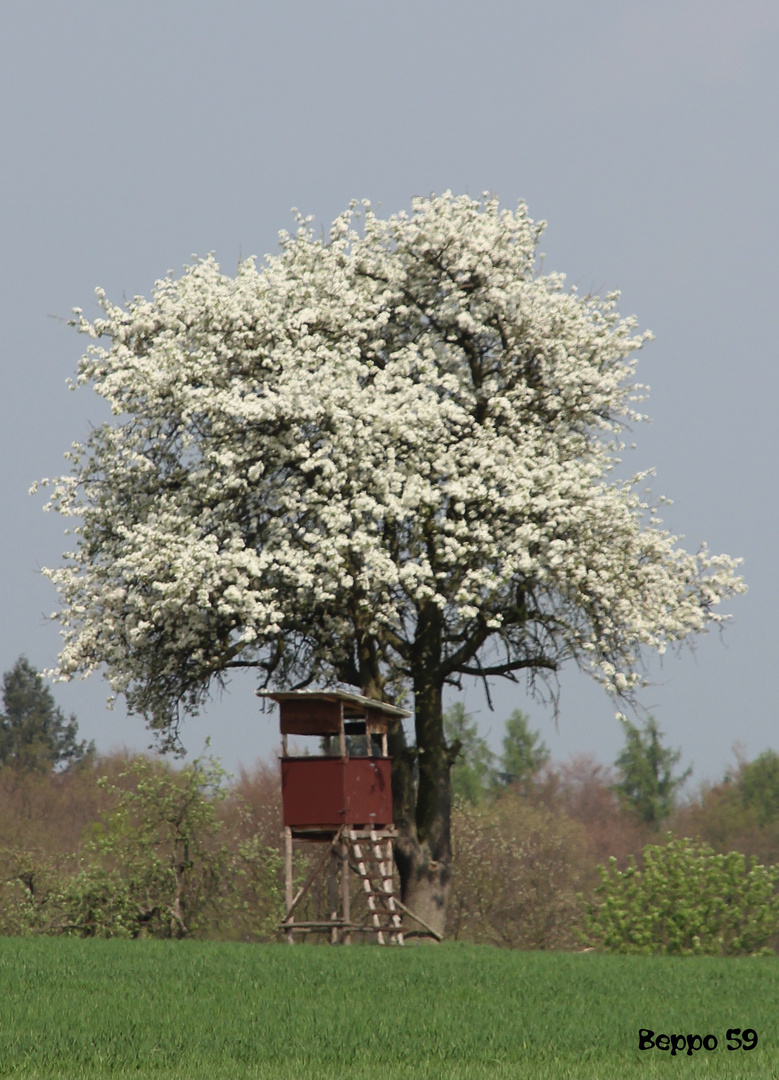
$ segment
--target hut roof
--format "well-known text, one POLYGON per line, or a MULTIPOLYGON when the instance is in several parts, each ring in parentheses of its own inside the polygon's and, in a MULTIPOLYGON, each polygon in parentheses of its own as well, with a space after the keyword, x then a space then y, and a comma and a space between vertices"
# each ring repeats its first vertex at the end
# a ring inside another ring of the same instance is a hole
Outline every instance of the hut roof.
POLYGON ((307 701, 338 702, 343 703, 343 714, 345 719, 363 717, 368 709, 373 713, 377 712, 385 715, 388 721, 395 722, 400 719, 411 717, 411 712, 378 700, 341 690, 324 690, 310 691, 304 690, 281 692, 262 690, 256 690, 258 697, 268 698, 280 704, 293 701, 303 704, 307 701))

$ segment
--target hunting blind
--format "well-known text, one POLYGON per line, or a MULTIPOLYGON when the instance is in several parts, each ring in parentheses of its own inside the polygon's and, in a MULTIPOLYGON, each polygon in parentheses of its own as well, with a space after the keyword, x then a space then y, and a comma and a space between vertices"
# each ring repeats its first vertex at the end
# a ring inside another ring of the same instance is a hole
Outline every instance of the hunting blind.
POLYGON ((331 942, 350 942, 352 933, 376 934, 379 943, 403 943, 401 910, 429 931, 395 896, 393 885, 393 844, 396 834, 392 815, 391 760, 388 755, 388 732, 411 713, 391 705, 340 690, 274 692, 258 691, 259 696, 276 701, 280 710, 282 794, 285 847, 285 890, 286 914, 279 927, 291 944, 295 933, 329 933, 331 942), (328 919, 296 921, 294 912, 326 865, 328 872, 328 919), (326 847, 302 886, 293 895, 293 845, 295 841, 323 843, 326 847), (367 903, 368 922, 352 920, 351 875, 359 877, 367 903), (289 736, 313 736, 319 739, 315 755, 290 752, 289 736))

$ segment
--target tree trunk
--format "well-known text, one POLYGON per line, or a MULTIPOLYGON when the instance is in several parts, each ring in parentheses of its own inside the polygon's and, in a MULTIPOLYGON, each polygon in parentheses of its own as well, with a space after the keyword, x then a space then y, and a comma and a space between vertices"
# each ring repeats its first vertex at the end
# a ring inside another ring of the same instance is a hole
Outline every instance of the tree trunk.
POLYGON ((451 756, 445 742, 443 726, 442 687, 438 675, 440 651, 440 614, 433 607, 419 616, 414 677, 416 748, 407 748, 401 727, 391 738, 390 751, 393 757, 393 774, 392 779, 394 816, 399 835, 395 848, 396 861, 401 879, 401 900, 410 910, 442 936, 445 929, 451 874, 451 847, 450 824, 451 800, 450 776, 451 756))

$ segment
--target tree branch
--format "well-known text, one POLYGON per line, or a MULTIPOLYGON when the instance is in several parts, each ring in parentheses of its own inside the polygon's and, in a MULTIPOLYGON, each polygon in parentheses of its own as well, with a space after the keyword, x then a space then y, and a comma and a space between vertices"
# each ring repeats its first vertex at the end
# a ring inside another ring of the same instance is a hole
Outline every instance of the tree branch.
POLYGON ((474 668, 462 666, 457 669, 458 673, 472 675, 479 677, 493 675, 497 676, 509 674, 514 671, 531 668, 541 668, 553 671, 558 671, 558 663, 546 657, 538 657, 512 661, 498 665, 474 668))

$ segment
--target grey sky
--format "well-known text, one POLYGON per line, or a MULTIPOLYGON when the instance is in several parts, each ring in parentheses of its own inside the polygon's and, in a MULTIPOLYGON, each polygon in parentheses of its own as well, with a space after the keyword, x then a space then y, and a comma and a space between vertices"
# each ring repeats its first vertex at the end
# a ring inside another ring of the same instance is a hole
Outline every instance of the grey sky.
MULTIPOLYGON (((272 251, 294 205, 326 225, 353 197, 367 197, 389 214, 407 205, 414 194, 493 191, 509 206, 524 197, 534 218, 548 220, 544 263, 584 290, 622 289, 621 313, 633 314, 658 337, 644 352, 638 375, 653 388, 646 407, 655 423, 637 428, 630 470, 657 465, 655 490, 676 500, 665 520, 693 549, 704 539, 713 550, 743 556, 750 592, 730 605, 735 618, 722 641, 711 635, 691 654, 653 665, 644 701, 699 780, 720 775, 737 739, 750 757, 778 742, 774 685, 777 599, 776 342, 779 158, 776 135, 779 94, 779 7, 774 0, 579 0, 447 2, 264 2, 29 0, 5 6, 0 41, 2 281, 2 454, 0 458, 0 669, 7 670, 22 651, 41 669, 55 662, 58 632, 43 616, 57 606, 54 591, 37 568, 56 563, 67 544, 61 519, 41 514, 43 499, 26 495, 32 480, 64 471, 63 452, 105 414, 90 392, 67 393, 84 342, 62 322, 76 304, 93 312, 93 289, 100 284, 112 300, 149 291, 155 279, 212 249, 228 273, 244 256, 272 251)), ((557 758, 586 750, 611 763, 623 742, 611 700, 574 674, 564 675, 559 728, 518 689, 496 687, 497 713, 489 715, 476 688, 465 697, 496 745, 509 710, 526 707, 557 758)), ((185 729, 186 744, 196 752, 207 735, 229 769, 273 750, 275 725, 257 711, 250 678, 240 678, 226 698, 185 729)), ((53 689, 101 750, 149 743, 141 722, 104 709, 107 686, 98 677, 53 689)))

